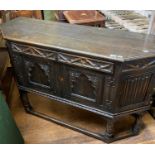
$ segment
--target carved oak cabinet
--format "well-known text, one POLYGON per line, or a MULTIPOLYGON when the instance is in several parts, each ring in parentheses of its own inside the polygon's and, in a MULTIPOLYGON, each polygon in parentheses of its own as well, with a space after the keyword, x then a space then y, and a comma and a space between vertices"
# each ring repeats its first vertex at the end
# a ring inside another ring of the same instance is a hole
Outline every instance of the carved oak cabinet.
POLYGON ((142 113, 150 109, 150 100, 153 89, 155 85, 155 36, 147 36, 147 40, 144 36, 146 35, 116 30, 108 30, 106 29, 52 22, 26 18, 18 18, 4 24, 2 27, 2 33, 6 41, 12 63, 15 73, 22 101, 26 111, 30 113, 52 121, 88 135, 109 142, 130 136, 138 134, 142 126, 142 113), (33 92, 75 107, 83 109, 103 116, 107 121, 106 131, 103 133, 95 133, 82 128, 80 128, 40 113, 33 109, 28 99, 27 92, 33 92), (115 134, 115 124, 119 118, 131 115, 135 118, 135 122, 130 129, 122 134, 115 134))

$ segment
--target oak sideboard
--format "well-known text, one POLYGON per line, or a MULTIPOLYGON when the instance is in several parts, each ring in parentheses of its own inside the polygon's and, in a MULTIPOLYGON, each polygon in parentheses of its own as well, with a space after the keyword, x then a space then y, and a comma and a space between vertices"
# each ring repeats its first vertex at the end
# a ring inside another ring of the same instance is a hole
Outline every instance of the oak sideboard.
POLYGON ((24 107, 27 112, 80 132, 99 139, 109 143, 110 142, 130 136, 138 134, 142 127, 142 116, 145 111, 150 110, 151 102, 150 102, 152 93, 155 86, 155 37, 151 35, 147 36, 143 34, 134 33, 120 30, 110 30, 103 28, 90 27, 86 26, 40 20, 21 17, 10 21, 2 25, 2 34, 6 42, 20 92, 20 94, 24 107), (68 105, 88 111, 102 116, 107 122, 106 131, 102 133, 96 133, 73 125, 44 114, 38 112, 31 104, 27 95, 28 92, 33 92, 68 105), (131 115, 135 120, 129 129, 120 134, 115 133, 115 127, 119 119, 131 115))

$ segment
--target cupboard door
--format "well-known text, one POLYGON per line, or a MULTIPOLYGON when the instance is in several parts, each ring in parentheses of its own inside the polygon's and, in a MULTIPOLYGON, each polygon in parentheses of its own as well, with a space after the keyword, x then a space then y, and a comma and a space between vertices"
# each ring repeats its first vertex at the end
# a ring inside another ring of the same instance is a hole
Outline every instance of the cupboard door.
POLYGON ((56 77, 54 73, 55 71, 55 66, 54 62, 45 59, 33 57, 32 59, 32 56, 24 56, 23 58, 24 64, 26 83, 28 87, 35 89, 39 91, 52 94, 56 94, 56 87, 55 85, 56 77))
POLYGON ((74 68, 67 66, 65 67, 64 68, 64 95, 63 97, 68 99, 79 103, 82 104, 97 108, 99 108, 102 106, 100 105, 102 102, 102 95, 103 75, 96 72, 74 67, 74 68))
POLYGON ((56 75, 54 74, 55 70, 55 65, 53 61, 33 56, 25 55, 13 52, 10 52, 10 56, 12 57, 12 64, 13 64, 17 80, 20 87, 24 87, 39 91, 44 93, 55 94, 56 94, 56 88, 55 83, 56 79, 56 75))

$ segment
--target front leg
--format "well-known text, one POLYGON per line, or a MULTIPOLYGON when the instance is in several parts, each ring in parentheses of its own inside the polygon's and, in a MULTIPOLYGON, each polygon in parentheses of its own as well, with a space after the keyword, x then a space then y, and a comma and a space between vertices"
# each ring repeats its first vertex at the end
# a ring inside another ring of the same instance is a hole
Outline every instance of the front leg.
POLYGON ((112 138, 114 135, 114 124, 113 120, 107 120, 106 128, 105 135, 107 138, 112 138))
POLYGON ((134 126, 133 126, 132 130, 134 134, 139 134, 140 131, 143 126, 142 116, 144 115, 140 114, 134 114, 135 120, 134 126))
POLYGON ((114 139, 114 120, 112 119, 107 119, 106 129, 103 135, 102 136, 104 141, 108 143, 112 142, 114 139))
POLYGON ((22 102, 22 103, 26 111, 27 112, 31 112, 33 109, 29 101, 28 96, 26 91, 20 90, 19 93, 20 91, 20 95, 22 102))

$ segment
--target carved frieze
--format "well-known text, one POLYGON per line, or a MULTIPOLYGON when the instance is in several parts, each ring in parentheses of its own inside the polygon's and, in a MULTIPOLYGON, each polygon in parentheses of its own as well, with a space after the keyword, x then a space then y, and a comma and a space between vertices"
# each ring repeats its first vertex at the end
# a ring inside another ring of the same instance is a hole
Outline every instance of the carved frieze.
POLYGON ((33 46, 28 45, 24 45, 15 43, 11 43, 12 50, 15 52, 25 53, 26 54, 39 57, 45 58, 53 60, 64 63, 77 66, 88 68, 101 71, 103 72, 110 73, 112 74, 114 71, 114 64, 111 62, 103 61, 90 58, 86 57, 73 55, 64 53, 62 53, 51 50, 46 49, 33 46))
POLYGON ((58 61, 69 64, 78 66, 83 67, 89 68, 105 72, 109 73, 113 73, 114 67, 113 63, 104 61, 101 61, 85 57, 78 56, 67 54, 63 54, 59 53, 58 56, 58 61))
POLYGON ((56 53, 53 51, 49 50, 36 47, 28 45, 29 46, 24 45, 20 45, 15 43, 12 43, 11 46, 12 46, 12 50, 15 52, 20 52, 21 54, 21 52, 26 54, 36 56, 50 59, 55 60, 56 60, 56 53))
POLYGON ((137 71, 144 69, 147 69, 151 67, 154 67, 155 65, 155 60, 148 61, 144 60, 142 61, 138 62, 140 63, 125 64, 124 69, 123 67, 123 72, 134 71, 138 70, 137 71))

